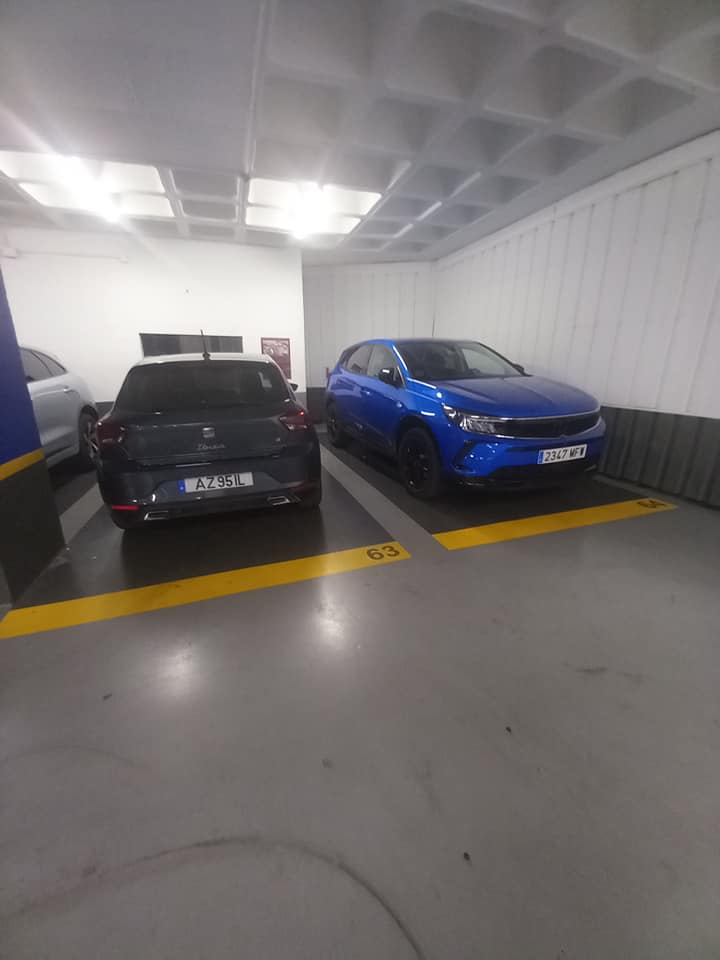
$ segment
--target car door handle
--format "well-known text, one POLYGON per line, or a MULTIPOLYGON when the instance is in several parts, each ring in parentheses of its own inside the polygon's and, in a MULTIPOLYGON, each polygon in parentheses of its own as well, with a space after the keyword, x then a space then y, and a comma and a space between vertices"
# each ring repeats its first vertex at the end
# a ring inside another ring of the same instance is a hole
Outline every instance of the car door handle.
POLYGON ((70 393, 72 388, 68 386, 64 386, 62 389, 63 394, 64 393, 70 393))

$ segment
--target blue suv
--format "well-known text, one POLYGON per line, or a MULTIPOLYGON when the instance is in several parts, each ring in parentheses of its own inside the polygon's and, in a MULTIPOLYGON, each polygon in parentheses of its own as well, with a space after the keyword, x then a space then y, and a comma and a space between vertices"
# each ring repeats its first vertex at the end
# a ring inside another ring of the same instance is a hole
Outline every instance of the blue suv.
POLYGON ((407 490, 417 497, 432 498, 440 493, 448 477, 473 486, 534 486, 597 469, 604 442, 605 428, 596 399, 579 389, 525 373, 523 368, 478 342, 431 339, 377 340, 360 343, 345 350, 329 377, 326 398, 328 436, 334 446, 341 447, 353 436, 396 458, 407 490))

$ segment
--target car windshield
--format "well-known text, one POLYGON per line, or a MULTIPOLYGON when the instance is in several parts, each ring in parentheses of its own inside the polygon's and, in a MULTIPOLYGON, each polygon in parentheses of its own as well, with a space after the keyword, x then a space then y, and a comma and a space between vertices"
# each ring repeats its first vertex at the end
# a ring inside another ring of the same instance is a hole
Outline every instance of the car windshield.
POLYGON ((288 398, 288 391, 280 372, 273 364, 263 362, 219 360, 215 361, 196 361, 167 362, 135 367, 129 372, 118 397, 117 406, 123 410, 141 413, 166 412, 202 408, 217 408, 274 403, 288 398))
POLYGON ((413 379, 429 381, 443 381, 521 376, 520 371, 495 352, 475 342, 428 340, 400 342, 396 344, 413 379))

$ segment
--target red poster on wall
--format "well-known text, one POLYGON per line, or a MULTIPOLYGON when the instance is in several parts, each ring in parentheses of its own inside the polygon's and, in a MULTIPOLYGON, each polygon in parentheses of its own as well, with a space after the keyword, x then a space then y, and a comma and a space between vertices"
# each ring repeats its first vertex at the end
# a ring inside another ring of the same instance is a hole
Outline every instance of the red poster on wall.
POLYGON ((273 358, 288 379, 291 377, 290 338, 261 337, 261 349, 262 353, 273 358))

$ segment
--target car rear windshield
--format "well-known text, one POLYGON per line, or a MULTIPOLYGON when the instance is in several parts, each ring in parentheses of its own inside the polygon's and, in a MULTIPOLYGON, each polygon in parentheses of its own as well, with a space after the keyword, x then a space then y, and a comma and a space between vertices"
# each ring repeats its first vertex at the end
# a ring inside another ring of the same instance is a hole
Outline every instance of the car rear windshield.
POLYGON ((167 412, 200 408, 222 408, 273 403, 287 399, 289 394, 281 373, 273 364, 253 361, 200 361, 166 362, 135 367, 129 372, 118 397, 117 406, 123 410, 140 413, 167 412))
POLYGON ((481 344, 473 342, 427 340, 429 341, 405 341, 396 344, 412 378, 427 381, 444 381, 519 376, 523 375, 515 367, 498 354, 481 344))

